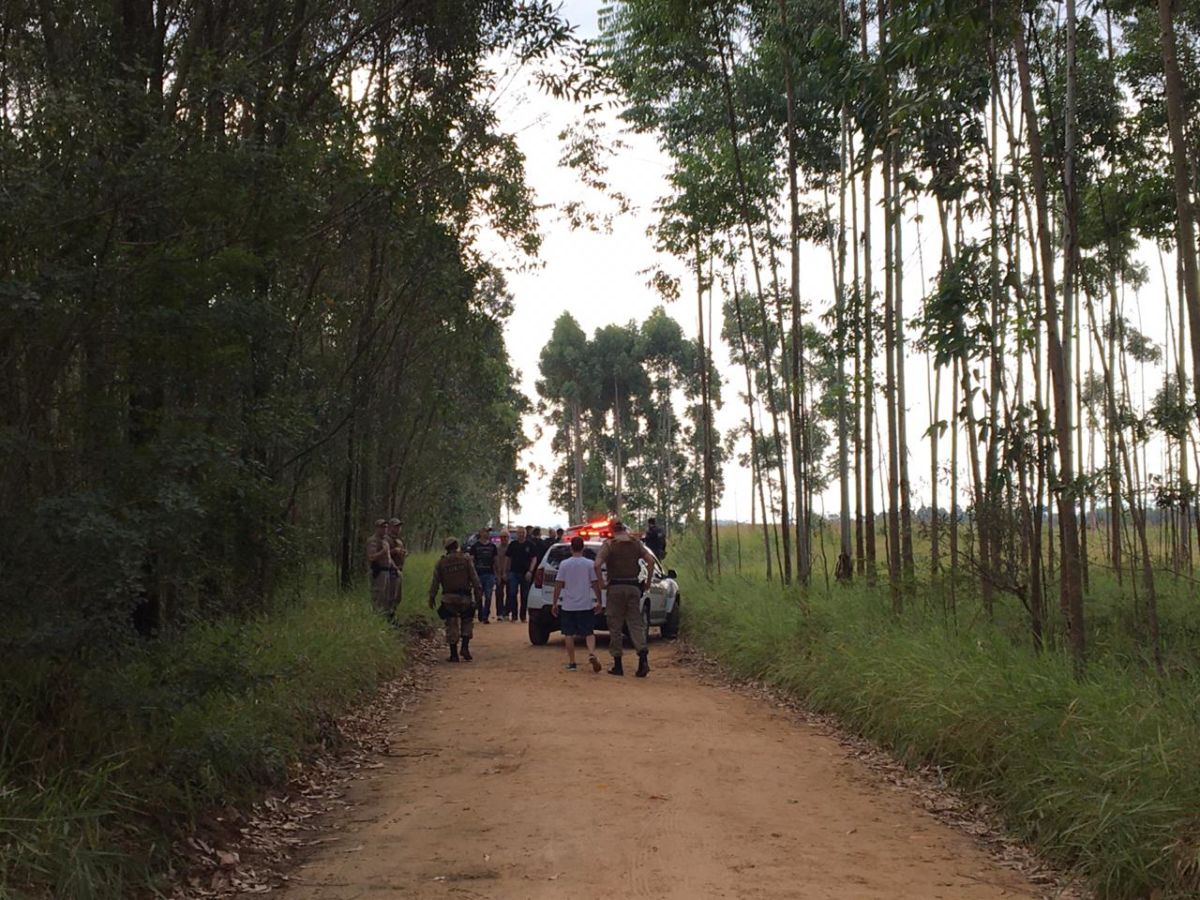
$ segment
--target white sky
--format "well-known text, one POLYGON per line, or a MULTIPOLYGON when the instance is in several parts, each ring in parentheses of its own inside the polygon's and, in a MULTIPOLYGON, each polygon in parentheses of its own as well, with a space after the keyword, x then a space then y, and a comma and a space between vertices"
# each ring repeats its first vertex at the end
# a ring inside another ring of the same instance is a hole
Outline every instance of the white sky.
MULTIPOLYGON (((508 276, 515 309, 505 328, 506 343, 523 390, 535 402, 538 358, 561 311, 569 310, 589 336, 602 325, 642 320, 662 299, 647 283, 646 270, 657 266, 682 278, 683 299, 666 307, 690 338, 696 336, 694 281, 679 262, 655 252, 646 229, 654 223, 653 203, 666 194, 669 163, 652 136, 622 135, 628 146, 610 162, 609 182, 632 199, 637 209, 614 220, 610 234, 571 229, 554 210, 565 201, 582 199, 599 212, 612 207, 582 186, 573 172, 559 167, 559 131, 580 118, 582 111, 568 103, 552 100, 518 76, 503 88, 495 102, 502 129, 515 134, 526 159, 528 181, 544 208, 540 221, 544 241, 536 268, 510 269, 508 276)), ((914 509, 930 497, 930 457, 927 440, 919 439, 929 424, 926 359, 911 346, 916 332, 909 326, 906 364, 910 473, 914 509)), ((521 461, 532 471, 516 520, 541 524, 566 524, 567 515, 550 504, 548 482, 556 461, 549 447, 555 424, 549 421, 521 461)), ((1158 258, 1152 247, 1143 254, 1152 279, 1142 293, 1152 300, 1144 311, 1132 291, 1126 299, 1126 314, 1133 324, 1161 343, 1167 338, 1158 258)), ((830 306, 832 279, 827 250, 807 244, 802 250, 801 295, 818 315, 830 306)), ((738 393, 744 382, 740 370, 730 366, 726 349, 719 341, 712 351, 723 379, 724 408, 717 413, 716 426, 723 435, 746 415, 738 393)), ((718 511, 719 518, 750 520, 750 472, 732 461, 725 467, 725 492, 718 511)), ((905 318, 915 313, 924 290, 919 278, 922 248, 918 247, 917 226, 910 222, 905 232, 905 318)), ((582 38, 596 36, 599 0, 565 0, 563 12, 582 38)), ((933 213, 927 210, 921 230, 925 274, 935 275, 940 242, 933 213)), ((816 501, 816 512, 837 513, 837 490, 835 485, 816 501)), ((485 241, 502 267, 518 258, 495 241, 485 241)), ((943 373, 943 396, 938 415, 949 418, 949 371, 943 373)), ((1146 374, 1146 397, 1158 388, 1158 375, 1146 374)), ((885 423, 881 394, 876 404, 880 432, 885 423)), ((939 487, 939 506, 948 507, 948 487, 939 487)), ((538 423, 532 416, 525 424, 531 438, 538 423)), ((940 451, 944 466, 950 442, 947 436, 940 451)), ((881 255, 882 239, 876 234, 876 263, 881 255)), ((877 382, 882 386, 882 363, 877 361, 877 382)), ((1155 458, 1149 458, 1150 471, 1160 470, 1155 458)), ((713 324, 720 333, 719 305, 713 324)), ((1167 257, 1167 272, 1173 272, 1174 259, 1167 257)))

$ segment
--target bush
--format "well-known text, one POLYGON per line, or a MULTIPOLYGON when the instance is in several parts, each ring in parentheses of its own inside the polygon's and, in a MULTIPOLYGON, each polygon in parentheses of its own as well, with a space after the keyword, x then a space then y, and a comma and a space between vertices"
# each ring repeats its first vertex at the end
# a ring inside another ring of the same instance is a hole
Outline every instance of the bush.
MULTIPOLYGON (((297 602, 248 619, 231 618, 193 628, 177 639, 154 642, 101 665, 88 666, 78 660, 18 659, 0 686, 0 896, 23 891, 76 898, 125 896, 150 885, 167 864, 172 839, 202 811, 217 804, 238 803, 286 780, 288 767, 324 736, 323 726, 400 669, 405 661, 403 640, 371 611, 365 590, 343 596, 327 576, 308 584, 297 602)), ((418 556, 412 560, 402 618, 426 618, 428 612, 417 602, 432 561, 418 556)))

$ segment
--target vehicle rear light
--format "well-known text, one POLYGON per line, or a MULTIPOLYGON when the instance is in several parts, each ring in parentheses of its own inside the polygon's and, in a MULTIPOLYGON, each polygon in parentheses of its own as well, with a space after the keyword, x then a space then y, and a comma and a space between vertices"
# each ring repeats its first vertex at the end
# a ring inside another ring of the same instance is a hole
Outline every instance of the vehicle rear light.
POLYGON ((542 589, 544 585, 544 569, 540 567, 535 571, 534 584, 537 589, 542 589))

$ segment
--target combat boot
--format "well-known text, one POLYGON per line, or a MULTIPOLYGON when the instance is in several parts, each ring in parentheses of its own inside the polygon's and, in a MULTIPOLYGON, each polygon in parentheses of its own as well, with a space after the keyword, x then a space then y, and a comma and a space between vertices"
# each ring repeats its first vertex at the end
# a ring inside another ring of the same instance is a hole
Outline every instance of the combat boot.
POLYGON ((618 676, 623 676, 624 674, 621 656, 615 656, 613 659, 613 666, 608 670, 608 674, 618 676))
POLYGON ((635 677, 644 678, 649 674, 650 668, 648 662, 648 650, 643 650, 638 653, 639 661, 638 667, 635 673, 635 677))
POLYGON ((446 662, 455 663, 459 662, 459 657, 457 645, 452 642, 449 645, 450 655, 446 662))
POLYGON ((471 661, 473 658, 469 649, 470 638, 465 637, 461 639, 461 656, 464 661, 471 661))

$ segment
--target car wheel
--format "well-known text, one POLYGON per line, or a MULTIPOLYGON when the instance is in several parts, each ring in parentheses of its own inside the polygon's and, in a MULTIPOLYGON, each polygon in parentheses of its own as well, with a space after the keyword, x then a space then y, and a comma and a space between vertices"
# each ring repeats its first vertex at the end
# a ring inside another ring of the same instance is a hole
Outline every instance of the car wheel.
POLYGON ((541 617, 536 617, 531 615, 528 620, 528 631, 531 644, 537 646, 541 646, 547 644, 550 636, 551 630, 548 624, 540 621, 541 617))
POLYGON ((681 599, 677 596, 673 607, 662 627, 662 634, 664 638, 672 639, 677 637, 679 633, 681 622, 681 599))

